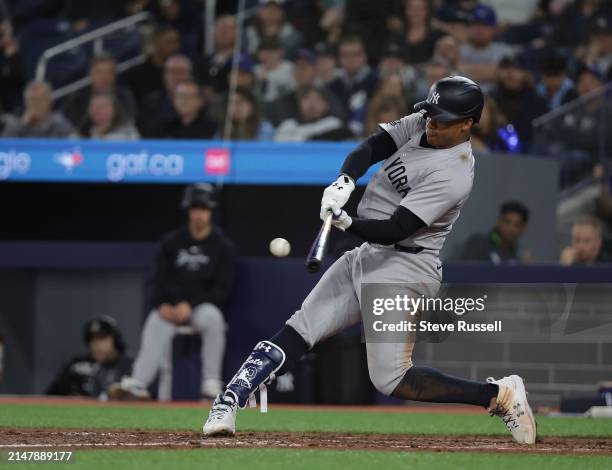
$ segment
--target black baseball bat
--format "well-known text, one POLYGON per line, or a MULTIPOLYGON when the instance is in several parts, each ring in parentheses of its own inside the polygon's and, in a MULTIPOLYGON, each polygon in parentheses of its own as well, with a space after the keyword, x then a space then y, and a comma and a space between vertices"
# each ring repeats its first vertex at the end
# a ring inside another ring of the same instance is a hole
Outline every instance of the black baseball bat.
POLYGON ((319 270, 326 252, 328 240, 332 225, 331 225, 333 213, 330 211, 326 217, 319 232, 312 245, 306 260, 306 268, 308 271, 313 273, 319 270))

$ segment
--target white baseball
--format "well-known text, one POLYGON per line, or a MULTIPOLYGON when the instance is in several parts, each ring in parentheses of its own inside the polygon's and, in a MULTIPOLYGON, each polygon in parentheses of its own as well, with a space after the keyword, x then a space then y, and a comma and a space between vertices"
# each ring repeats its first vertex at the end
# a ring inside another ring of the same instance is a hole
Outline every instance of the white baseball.
POLYGON ((286 239, 282 238, 274 238, 270 243, 269 247, 271 254, 277 257, 284 257, 290 254, 291 248, 290 243, 286 239))

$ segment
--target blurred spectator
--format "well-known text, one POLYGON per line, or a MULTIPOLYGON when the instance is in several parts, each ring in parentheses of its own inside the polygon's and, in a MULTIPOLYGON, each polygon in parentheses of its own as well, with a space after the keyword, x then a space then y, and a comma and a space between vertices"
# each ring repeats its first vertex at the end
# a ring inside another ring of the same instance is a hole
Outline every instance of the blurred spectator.
POLYGON ((333 49, 324 43, 320 43, 315 46, 315 52, 317 56, 315 65, 316 71, 316 86, 326 86, 336 79, 339 71, 337 67, 336 54, 333 49))
POLYGON ((491 96, 485 94, 485 104, 480 121, 472 130, 472 147, 477 150, 494 150, 510 152, 517 152, 523 149, 519 140, 518 136, 512 125, 509 125, 506 117, 500 110, 495 101, 491 96))
POLYGON ((203 397, 211 398, 222 392, 222 367, 225 347, 226 325, 222 311, 231 291, 236 267, 235 251, 232 243, 213 223, 213 210, 218 206, 213 187, 208 184, 193 184, 186 189, 181 206, 187 211, 188 222, 186 226, 166 234, 161 241, 157 255, 153 287, 153 308, 147 318, 142 332, 141 345, 134 364, 132 375, 111 386, 109 396, 114 399, 149 399, 148 388, 152 383, 163 365, 171 369, 172 341, 178 326, 189 325, 202 336, 201 360, 202 374, 201 392, 203 397))
MULTIPOLYGON (((243 53, 237 57, 236 64, 232 69, 228 78, 228 89, 229 91, 229 84, 233 81, 236 88, 250 90, 252 94, 255 94, 256 81, 254 73, 254 62, 249 55, 243 53)), ((217 125, 220 130, 224 129, 229 100, 229 92, 225 91, 214 98, 210 103, 208 110, 208 115, 217 125)), ((259 97, 255 95, 256 100, 259 102, 259 97)))
POLYGON ((145 96, 149 94, 164 89, 163 73, 164 65, 169 57, 179 52, 180 48, 180 36, 177 30, 168 26, 160 26, 153 33, 149 47, 149 54, 145 62, 134 67, 122 75, 122 80, 130 89, 137 100, 139 110, 142 105, 145 96))
POLYGON ((538 5, 541 0, 513 0, 509 2, 508 0, 481 0, 481 3, 491 7, 496 13, 499 22, 502 27, 513 25, 519 25, 527 23, 534 18, 538 10, 538 5))
POLYGON ((495 227, 489 233, 477 234, 470 236, 465 245, 461 259, 468 261, 484 261, 496 264, 509 264, 526 263, 531 261, 531 256, 528 252, 520 253, 519 246, 519 240, 526 231, 529 217, 529 210, 523 203, 516 201, 506 201, 500 207, 500 212, 495 227))
POLYGON ((203 86, 203 89, 206 99, 211 100, 216 94, 228 91, 228 79, 231 69, 237 27, 235 17, 228 15, 224 15, 216 19, 214 35, 214 45, 215 49, 212 54, 203 58, 196 66, 196 74, 203 86))
POLYGON ((536 86, 536 90, 538 94, 547 100, 549 109, 553 110, 557 108, 562 104, 566 103, 576 98, 577 94, 574 88, 574 84, 567 74, 567 60, 561 52, 556 50, 552 50, 547 52, 539 63, 540 81, 536 86))
POLYGON ((88 321, 83 328, 83 340, 88 350, 87 354, 73 358, 56 376, 46 390, 46 394, 53 395, 71 395, 84 396, 102 399, 106 399, 108 390, 111 384, 130 374, 132 366, 132 359, 125 354, 126 347, 120 330, 112 317, 102 316, 88 321))
POLYGON ((378 68, 379 79, 384 80, 392 76, 399 76, 406 96, 406 103, 410 103, 414 100, 414 96, 416 85, 416 80, 417 74, 415 68, 406 64, 399 45, 395 43, 390 43, 385 46, 378 68))
POLYGON ((178 84, 173 95, 173 104, 177 117, 168 122, 164 122, 154 135, 154 137, 162 138, 183 139, 207 139, 212 137, 216 131, 216 126, 214 122, 207 117, 204 105, 205 102, 199 85, 195 81, 187 80, 178 84))
POLYGON ((610 15, 610 2, 607 0, 573 0, 575 1, 557 2, 565 4, 560 13, 555 19, 553 26, 553 31, 552 42, 557 47, 572 47, 588 43, 589 31, 594 17, 601 13, 610 15))
MULTIPOLYGON (((577 149, 589 155, 587 162, 604 156, 606 150, 612 149, 612 134, 606 126, 612 117, 612 103, 604 96, 596 96, 590 99, 585 98, 583 105, 573 107, 564 114, 561 121, 553 128, 549 130, 551 137, 556 140, 564 143, 564 150, 571 149, 577 149)), ((578 98, 582 98, 591 93, 603 88, 604 81, 597 71, 589 68, 583 68, 579 73, 576 79, 576 90, 578 98)))
POLYGON ((228 112, 231 123, 230 140, 271 140, 275 131, 274 127, 269 123, 263 120, 259 110, 259 106, 251 90, 243 88, 238 88, 232 96, 229 106, 228 112))
POLYGON ((149 5, 149 9, 156 19, 159 24, 168 24, 175 28, 180 32, 181 40, 181 52, 192 58, 196 56, 199 44, 202 13, 199 10, 198 0, 150 0, 149 5))
POLYGON ((329 89, 345 107, 345 116, 348 116, 348 127, 356 135, 361 135, 365 121, 367 102, 377 83, 376 73, 369 66, 365 47, 361 39, 356 36, 348 36, 341 40, 339 47, 339 57, 341 69, 337 78, 329 84, 329 89))
POLYGON ((298 119, 288 119, 282 122, 278 127, 274 140, 281 142, 298 142, 318 140, 345 140, 354 138, 353 134, 347 129, 339 118, 330 114, 330 101, 325 92, 314 87, 301 91, 299 98, 299 107, 300 115, 298 119))
POLYGON ((63 0, 64 7, 63 10, 63 17, 72 22, 72 27, 75 32, 79 33, 83 33, 88 29, 93 29, 107 23, 121 19, 126 12, 124 0, 107 0, 103 2, 96 0, 63 0))
POLYGON ((445 32, 456 40, 458 44, 462 44, 468 41, 469 33, 468 25, 472 20, 472 11, 475 6, 474 2, 462 2, 445 2, 437 12, 436 18, 433 22, 437 28, 445 32))
POLYGON ((126 118, 133 120, 136 115, 136 106, 134 97, 129 89, 116 83, 117 76, 116 63, 115 59, 108 53, 93 57, 90 63, 89 70, 90 85, 69 95, 64 102, 62 109, 64 114, 72 123, 76 128, 83 120, 88 111, 90 99, 94 94, 101 93, 108 93, 113 94, 120 110, 120 114, 126 118))
POLYGON ((431 22, 432 12, 432 1, 428 0, 404 0, 404 21, 405 25, 403 35, 403 50, 406 61, 411 64, 421 64, 428 61, 433 56, 435 43, 445 33, 433 27, 431 22))
POLYGON ((137 140, 140 136, 128 115, 124 115, 116 97, 111 92, 94 92, 89 99, 86 117, 82 118, 82 123, 80 127, 80 135, 87 138, 107 140, 137 140))
POLYGON ((612 71, 612 17, 600 16, 594 19, 593 25, 591 31, 591 39, 589 45, 586 59, 586 63, 600 72, 601 74, 606 75, 612 71))
POLYGON ((497 70, 498 64, 504 56, 510 55, 513 51, 511 47, 505 44, 494 41, 497 33, 496 11, 485 5, 479 5, 472 11, 472 20, 468 29, 468 42, 463 44, 460 48, 460 68, 461 72, 479 83, 485 92, 491 89, 497 77, 497 70))
POLYGON ((526 150, 530 145, 532 133, 532 120, 547 112, 548 108, 546 101, 536 93, 530 73, 516 57, 505 57, 499 64, 497 85, 491 95, 498 105, 500 110, 514 127, 526 150))
POLYGON ((415 98, 415 102, 421 101, 427 98, 430 87, 437 81, 443 78, 451 75, 453 71, 446 62, 439 59, 434 59, 425 64, 416 82, 415 98))
POLYGON ((293 85, 293 64, 289 61, 283 59, 283 51, 278 39, 268 38, 262 40, 257 51, 258 64, 254 67, 254 71, 259 91, 262 98, 265 102, 270 102, 276 99, 283 94, 292 89, 293 85))
POLYGON ((20 103, 25 81, 23 62, 19 43, 13 35, 11 22, 5 19, 0 22, 0 91, 0 112, 5 111, 14 112, 20 103))
POLYGON ((434 49, 434 54, 433 59, 437 61, 445 63, 452 72, 458 70, 460 62, 460 49, 458 41, 453 37, 449 35, 445 35, 437 40, 434 49))
POLYGON ((604 262, 608 261, 601 250, 603 238, 601 222, 591 215, 582 215, 574 222, 571 232, 571 244, 563 249, 560 256, 560 263, 563 265, 587 265, 599 262, 604 262))
MULTIPOLYGON (((276 126, 286 119, 292 118, 297 119, 299 116, 299 95, 302 91, 315 85, 316 71, 315 67, 316 57, 312 51, 307 49, 299 49, 295 55, 293 69, 294 89, 282 95, 278 98, 267 105, 265 109, 265 114, 267 118, 272 124, 276 126)), ((342 106, 337 100, 333 100, 332 107, 332 114, 337 115, 341 118, 342 110, 342 106)))
POLYGON ((370 100, 384 96, 393 96, 404 109, 412 109, 413 99, 407 93, 401 77, 399 74, 391 74, 379 82, 370 100))
POLYGON ((300 45, 302 41, 302 35, 287 21, 285 13, 280 2, 269 0, 259 7, 253 23, 245 28, 245 35, 247 52, 254 54, 259 51, 261 44, 267 40, 275 40, 281 47, 285 57, 291 57, 300 45))
POLYGON ((46 137, 50 138, 55 137, 63 138, 75 135, 75 130, 68 120, 59 112, 52 112, 52 105, 53 103, 50 86, 44 82, 32 81, 26 87, 24 93, 24 98, 25 110, 19 119, 13 116, 9 117, 2 134, 5 137, 20 137, 41 138, 46 137))
POLYGON ((344 29, 345 17, 343 9, 344 0, 331 0, 327 5, 321 16, 319 24, 324 36, 324 42, 330 46, 335 48, 338 44, 341 38, 344 29))
POLYGON ((401 43, 403 34, 403 6, 404 0, 387 0, 380 2, 369 0, 344 0, 335 2, 337 12, 343 6, 342 23, 338 22, 338 28, 341 29, 339 39, 344 35, 359 36, 365 46, 367 55, 374 62, 378 62, 383 46, 389 39, 387 32, 399 34, 401 43))
POLYGON ((374 95, 368 104, 367 118, 364 135, 371 135, 379 130, 378 123, 387 123, 397 121, 409 113, 405 105, 393 95, 374 95))
POLYGON ((164 88, 159 91, 153 92, 146 96, 143 102, 142 111, 139 115, 139 127, 141 134, 147 137, 153 135, 160 126, 176 118, 176 113, 173 104, 174 95, 176 88, 179 84, 192 79, 192 63, 185 55, 175 54, 166 60, 164 67, 164 88))
POLYGON ((605 169, 603 164, 597 164, 593 169, 593 179, 599 186, 600 190, 599 197, 597 201, 597 212, 600 217, 607 222, 610 227, 612 224, 612 200, 610 193, 609 179, 607 177, 605 169))

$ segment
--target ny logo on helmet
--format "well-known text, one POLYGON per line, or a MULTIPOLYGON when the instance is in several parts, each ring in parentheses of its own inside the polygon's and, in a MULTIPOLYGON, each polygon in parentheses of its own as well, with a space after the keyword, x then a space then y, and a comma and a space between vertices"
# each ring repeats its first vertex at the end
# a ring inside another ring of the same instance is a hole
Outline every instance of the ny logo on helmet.
POLYGON ((440 96, 440 95, 438 92, 434 92, 431 97, 430 100, 431 104, 436 104, 437 106, 440 96))

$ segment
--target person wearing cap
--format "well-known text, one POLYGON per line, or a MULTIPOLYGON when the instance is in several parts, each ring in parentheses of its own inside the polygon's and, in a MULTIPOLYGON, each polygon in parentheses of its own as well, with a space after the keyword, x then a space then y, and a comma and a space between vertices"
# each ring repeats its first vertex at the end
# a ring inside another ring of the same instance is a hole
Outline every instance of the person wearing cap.
POLYGON ((497 65, 504 56, 512 54, 513 50, 511 46, 494 41, 498 31, 497 26, 496 13, 491 7, 484 5, 479 5, 472 11, 468 31, 468 41, 460 46, 460 71, 467 76, 479 82, 485 92, 491 91, 497 76, 497 65))
POLYGON ((577 97, 577 93, 574 86, 574 83, 567 73, 568 65, 568 61, 561 51, 554 50, 550 50, 545 52, 538 64, 539 68, 540 81, 536 86, 536 90, 539 95, 548 101, 549 110, 553 110, 577 97))
POLYGON ((337 66, 336 52, 329 44, 321 42, 316 44, 314 50, 316 57, 315 67, 316 73, 315 84, 318 86, 326 86, 336 79, 339 74, 339 70, 337 66))
POLYGON ((83 327, 83 340, 88 350, 87 354, 74 357, 67 365, 63 367, 47 388, 46 394, 53 395, 75 395, 106 399, 109 387, 118 380, 131 373, 133 359, 125 354, 126 346, 121 332, 115 320, 107 315, 88 320, 83 327))
POLYGON ((148 316, 142 333, 140 349, 135 360, 132 375, 113 385, 110 395, 112 399, 149 399, 148 388, 153 382, 161 367, 171 368, 172 341, 178 326, 189 325, 202 336, 202 357, 201 392, 203 397, 215 396, 222 388, 222 365, 225 347, 225 334, 226 326, 222 310, 230 294, 234 278, 236 260, 233 245, 212 222, 213 210, 218 206, 213 186, 201 183, 188 186, 185 191, 181 206, 187 213, 187 225, 169 233, 163 237, 156 256, 152 300, 153 308, 148 316))
POLYGON ((548 105, 545 99, 539 96, 534 89, 530 73, 520 59, 515 56, 505 56, 499 64, 497 83, 491 94, 492 97, 498 105, 500 110, 514 127, 527 150, 532 139, 532 127, 531 122, 548 111, 548 105))

